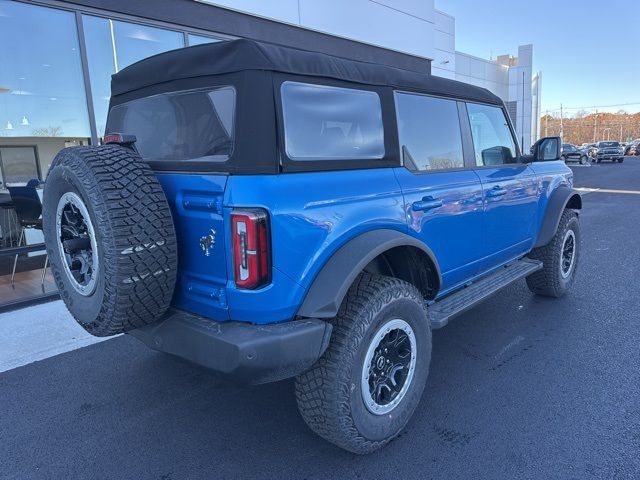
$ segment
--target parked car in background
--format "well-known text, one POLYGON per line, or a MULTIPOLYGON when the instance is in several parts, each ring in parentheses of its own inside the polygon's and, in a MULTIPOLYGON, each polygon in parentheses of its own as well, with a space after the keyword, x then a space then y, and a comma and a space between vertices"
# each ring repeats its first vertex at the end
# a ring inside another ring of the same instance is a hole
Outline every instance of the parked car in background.
POLYGON ((571 144, 562 144, 562 158, 565 162, 570 161, 576 161, 583 165, 587 164, 589 160, 588 152, 586 150, 580 149, 575 146, 571 144))
POLYGON ((596 161, 598 148, 597 147, 597 143, 590 143, 586 149, 588 153, 588 155, 591 159, 592 161, 596 161))
POLYGON ((604 160, 610 160, 613 162, 623 163, 624 159, 624 149, 621 147, 619 142, 611 141, 604 142, 599 142, 598 145, 597 160, 597 164, 604 160))
POLYGON ((595 143, 585 143, 580 146, 580 150, 581 149, 586 151, 588 156, 592 161, 596 161, 597 151, 597 144, 595 143))
POLYGON ((631 142, 625 147, 624 151, 624 155, 627 156, 639 155, 638 149, 638 145, 640 142, 640 140, 636 140, 632 142, 631 142))

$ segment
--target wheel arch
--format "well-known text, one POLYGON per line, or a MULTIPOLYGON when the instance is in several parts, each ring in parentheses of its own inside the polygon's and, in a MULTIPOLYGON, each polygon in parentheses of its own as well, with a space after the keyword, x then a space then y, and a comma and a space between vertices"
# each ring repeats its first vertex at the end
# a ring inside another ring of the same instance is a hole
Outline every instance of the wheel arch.
POLYGON ((555 190, 552 194, 547 206, 542 224, 534 248, 537 248, 548 244, 554 236, 560 222, 562 214, 565 209, 582 210, 582 199, 579 193, 568 187, 563 186, 555 190))
POLYGON ((368 271, 396 277, 414 284, 426 298, 434 298, 442 283, 441 272, 435 256, 429 247, 407 234, 395 230, 381 229, 364 233, 352 239, 337 250, 328 260, 317 275, 307 292, 297 315, 302 317, 317 318, 332 318, 336 315, 349 288, 361 272, 368 271))

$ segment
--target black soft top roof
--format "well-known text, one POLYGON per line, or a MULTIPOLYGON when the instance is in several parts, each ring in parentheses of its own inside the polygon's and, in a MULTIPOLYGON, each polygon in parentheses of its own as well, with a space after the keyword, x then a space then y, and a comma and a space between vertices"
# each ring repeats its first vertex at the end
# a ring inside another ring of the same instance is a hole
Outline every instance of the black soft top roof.
POLYGON ((491 104, 502 105, 502 100, 486 89, 428 74, 423 74, 389 66, 351 60, 326 54, 245 39, 206 44, 170 51, 142 60, 113 75, 111 87, 113 96, 124 94, 141 88, 175 80, 231 73, 250 70, 259 70, 320 77, 378 86, 389 86, 397 88, 491 104))

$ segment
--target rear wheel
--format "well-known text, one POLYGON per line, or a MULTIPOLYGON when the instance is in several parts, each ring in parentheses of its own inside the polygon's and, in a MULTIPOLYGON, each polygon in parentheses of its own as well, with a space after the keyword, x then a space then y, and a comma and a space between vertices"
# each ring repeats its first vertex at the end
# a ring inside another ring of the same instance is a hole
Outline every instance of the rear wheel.
POLYGON ((566 209, 562 215, 556 233, 549 244, 533 250, 529 257, 543 262, 543 268, 527 277, 526 279, 529 289, 536 294, 558 298, 566 294, 574 281, 579 259, 581 242, 580 227, 577 214, 573 210, 566 209))
POLYGON ((296 396, 300 413, 309 427, 323 438, 351 452, 362 454, 371 452, 383 446, 399 434, 413 414, 422 396, 428 373, 431 354, 431 332, 424 300, 415 287, 401 280, 377 275, 362 274, 350 289, 338 315, 335 319, 331 341, 325 353, 313 368, 296 378, 296 396))

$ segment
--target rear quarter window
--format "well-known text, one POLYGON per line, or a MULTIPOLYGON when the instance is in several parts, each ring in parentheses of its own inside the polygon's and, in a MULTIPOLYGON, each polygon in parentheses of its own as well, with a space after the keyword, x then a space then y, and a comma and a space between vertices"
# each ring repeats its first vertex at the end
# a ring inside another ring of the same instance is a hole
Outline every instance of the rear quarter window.
POLYGON ((137 140, 135 145, 142 158, 149 161, 177 161, 184 160, 210 162, 225 162, 232 155, 234 144, 234 132, 236 92, 233 87, 227 86, 218 88, 171 92, 133 100, 113 107, 110 111, 106 131, 136 135, 137 140))
POLYGON ((296 161, 331 160, 349 160, 382 159, 385 155, 383 119, 380 99, 377 92, 331 86, 286 81, 281 85, 281 93, 286 153, 289 158, 296 161))

